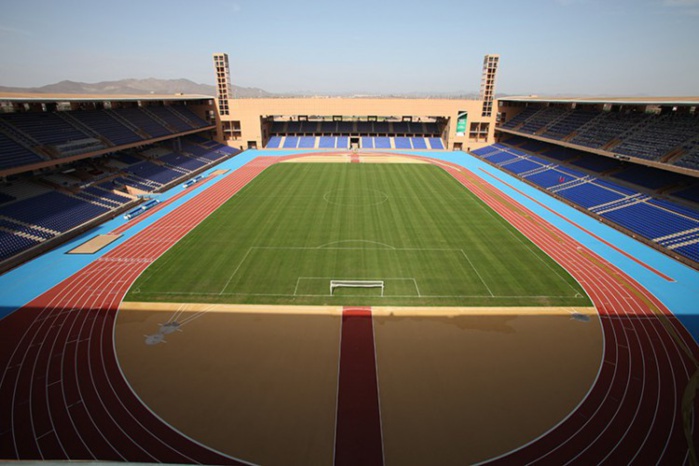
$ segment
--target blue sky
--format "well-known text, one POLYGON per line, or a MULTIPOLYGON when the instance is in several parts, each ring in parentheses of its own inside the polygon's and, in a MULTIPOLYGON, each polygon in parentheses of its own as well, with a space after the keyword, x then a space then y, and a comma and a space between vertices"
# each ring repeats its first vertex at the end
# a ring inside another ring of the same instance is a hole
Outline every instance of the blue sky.
POLYGON ((233 84, 276 92, 314 91, 320 93, 345 92, 367 93, 450 92, 478 92, 483 54, 496 52, 502 56, 496 91, 509 94, 636 95, 699 95, 699 0, 352 0, 196 0, 0 0, 0 86, 39 86, 63 80, 91 82, 129 78, 185 78, 213 85, 212 52, 227 52, 230 57, 233 84))

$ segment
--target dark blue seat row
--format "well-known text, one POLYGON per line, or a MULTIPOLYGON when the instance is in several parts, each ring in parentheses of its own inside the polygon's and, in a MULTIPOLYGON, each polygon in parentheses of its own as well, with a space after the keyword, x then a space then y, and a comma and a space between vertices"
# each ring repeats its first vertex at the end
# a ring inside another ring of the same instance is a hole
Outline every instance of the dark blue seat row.
MULTIPOLYGON (((699 258, 699 246, 695 241, 693 229, 699 229, 699 211, 666 200, 654 199, 635 190, 567 167, 563 167, 535 156, 529 156, 516 148, 495 144, 472 152, 478 156, 528 180, 581 206, 587 208, 612 221, 650 240, 695 260, 699 258)), ((646 176, 645 172, 638 170, 641 174, 633 173, 635 177, 646 176)), ((594 166, 600 167, 604 162, 594 166)))
POLYGON ((49 192, 34 197, 9 204, 0 208, 0 215, 60 232, 64 232, 110 210, 106 208, 57 192, 49 192))

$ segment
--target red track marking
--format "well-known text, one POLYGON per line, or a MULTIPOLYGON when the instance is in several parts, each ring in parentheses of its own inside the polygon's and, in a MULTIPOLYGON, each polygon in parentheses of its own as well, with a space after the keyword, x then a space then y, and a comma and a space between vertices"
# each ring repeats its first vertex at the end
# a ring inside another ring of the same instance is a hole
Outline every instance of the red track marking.
POLYGON ((338 392, 335 449, 335 466, 376 465, 383 465, 383 449, 374 338, 372 316, 370 308, 347 307, 343 308, 338 392))
POLYGON ((507 186, 554 214, 568 223, 578 228, 587 234, 625 256, 664 279, 671 282, 675 282, 675 280, 626 252, 576 223, 570 220, 544 204, 540 202, 498 177, 482 169, 479 169, 485 174, 496 179, 507 186))
POLYGON ((604 360, 597 379, 586 398, 579 407, 557 426, 529 444, 493 462, 499 464, 627 464, 635 462, 682 464, 687 461, 689 448, 682 422, 683 414, 689 416, 690 427, 696 423, 698 399, 694 399, 694 408, 682 409, 682 399, 690 378, 697 369, 698 346, 686 330, 664 305, 622 271, 584 247, 462 167, 440 163, 452 175, 570 272, 583 286, 597 307, 603 326, 605 341, 604 360))
MULTIPOLYGON (((5 319, 0 330, 0 459, 92 459, 148 462, 234 464, 239 462, 199 444, 171 428, 139 401, 121 374, 112 344, 117 307, 131 284, 146 267, 271 163, 298 156, 258 158, 230 175, 5 319)), ((604 359, 598 377, 584 401, 561 423, 523 447, 492 462, 499 464, 613 464, 648 463, 681 464, 689 462, 689 443, 699 444, 699 431, 696 427, 699 399, 695 398, 682 408, 688 382, 698 369, 699 346, 669 310, 655 297, 621 271, 462 167, 423 158, 444 168, 579 280, 597 307, 604 332, 604 359)), ((369 351, 366 337, 372 322, 363 309, 347 312, 347 329, 343 322, 337 427, 336 462, 366 454, 367 447, 375 453, 365 461, 363 456, 355 464, 382 460, 378 391, 357 396, 349 392, 350 399, 360 400, 357 413, 347 410, 347 387, 368 390, 360 379, 344 379, 343 373, 368 377, 369 351), (351 447, 364 430, 373 432, 357 450, 351 447), (374 408, 376 416, 368 414, 374 408)), ((374 384, 376 377, 372 332, 371 348, 374 384)))
POLYGON ((360 163, 360 159, 358 154, 354 153, 352 153, 351 158, 351 163, 360 163))
POLYGON ((145 462, 239 464, 235 459, 220 454, 187 438, 164 423, 144 406, 131 390, 121 374, 113 347, 113 334, 117 308, 128 288, 145 268, 270 164, 280 159, 260 157, 244 166, 83 269, 40 296, 23 308, 5 318, 0 326, 0 368, 3 372, 0 378, 0 459, 91 459, 145 462))

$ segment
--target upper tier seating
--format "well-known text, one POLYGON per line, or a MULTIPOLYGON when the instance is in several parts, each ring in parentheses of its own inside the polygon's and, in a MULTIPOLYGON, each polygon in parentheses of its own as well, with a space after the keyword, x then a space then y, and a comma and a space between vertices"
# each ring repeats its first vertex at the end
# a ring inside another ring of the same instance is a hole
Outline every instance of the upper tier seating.
POLYGON ((174 133, 149 116, 149 115, 139 108, 127 108, 125 109, 120 109, 116 111, 119 115, 138 127, 153 138, 172 134, 174 133))
POLYGON ((146 111, 151 113, 166 123, 177 132, 182 131, 186 131, 194 129, 195 127, 186 122, 180 115, 180 113, 172 110, 172 107, 162 107, 157 106, 153 107, 148 107, 146 111))
POLYGON ((45 159, 18 143, 1 132, 0 133, 0 154, 3 154, 0 158, 0 169, 10 168, 44 161, 45 159))
POLYGON ((195 129, 206 127, 212 125, 198 116, 191 110, 184 105, 174 105, 167 108, 182 118, 186 121, 195 129))
POLYGON ((549 126, 543 134, 543 136, 555 139, 563 139, 567 136, 576 131, 581 127, 599 115, 599 113, 575 109, 577 110, 570 111, 565 117, 560 119, 556 122, 549 126))
POLYGON ((613 148, 613 152, 653 160, 657 160, 670 151, 682 145, 699 134, 699 117, 688 115, 676 115, 668 114, 660 116, 653 116, 651 121, 644 127, 624 139, 620 144, 613 148))
POLYGON ((101 111, 75 111, 71 112, 71 116, 77 119, 83 124, 104 137, 115 145, 127 144, 142 141, 142 137, 103 110, 101 111))
POLYGON ((56 114, 51 112, 31 112, 27 113, 9 113, 1 116, 5 121, 25 134, 28 135, 41 144, 54 146, 73 141, 91 139, 92 136, 81 131, 56 114))

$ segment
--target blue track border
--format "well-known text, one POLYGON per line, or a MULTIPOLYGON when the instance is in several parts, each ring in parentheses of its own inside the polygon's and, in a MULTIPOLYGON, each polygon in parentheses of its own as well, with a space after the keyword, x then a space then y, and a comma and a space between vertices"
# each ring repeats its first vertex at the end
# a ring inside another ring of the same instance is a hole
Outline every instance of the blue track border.
MULTIPOLYGON (((457 164, 467 169, 612 263, 636 280, 665 304, 690 332, 695 340, 699 343, 699 272, 612 228, 533 187, 511 175, 488 164, 475 156, 462 152, 403 150, 377 150, 373 152, 416 155, 457 164), (603 242, 611 243, 631 256, 672 278, 674 282, 669 282, 603 242), (581 228, 575 226, 541 206, 536 201, 548 206, 581 228), (583 231, 587 230, 600 238, 599 239, 583 231)), ((195 187, 186 195, 126 231, 121 238, 93 255, 69 255, 65 253, 95 235, 107 233, 128 222, 120 216, 101 225, 53 250, 0 276, 0 319, 6 316, 116 247, 145 228, 224 178, 229 173, 219 176, 205 184, 195 187)), ((333 151, 293 150, 248 150, 206 171, 207 175, 220 168, 234 171, 259 156, 283 156, 308 153, 325 153, 333 151)), ((179 185, 158 196, 162 200, 166 200, 181 192, 183 188, 179 185)))

